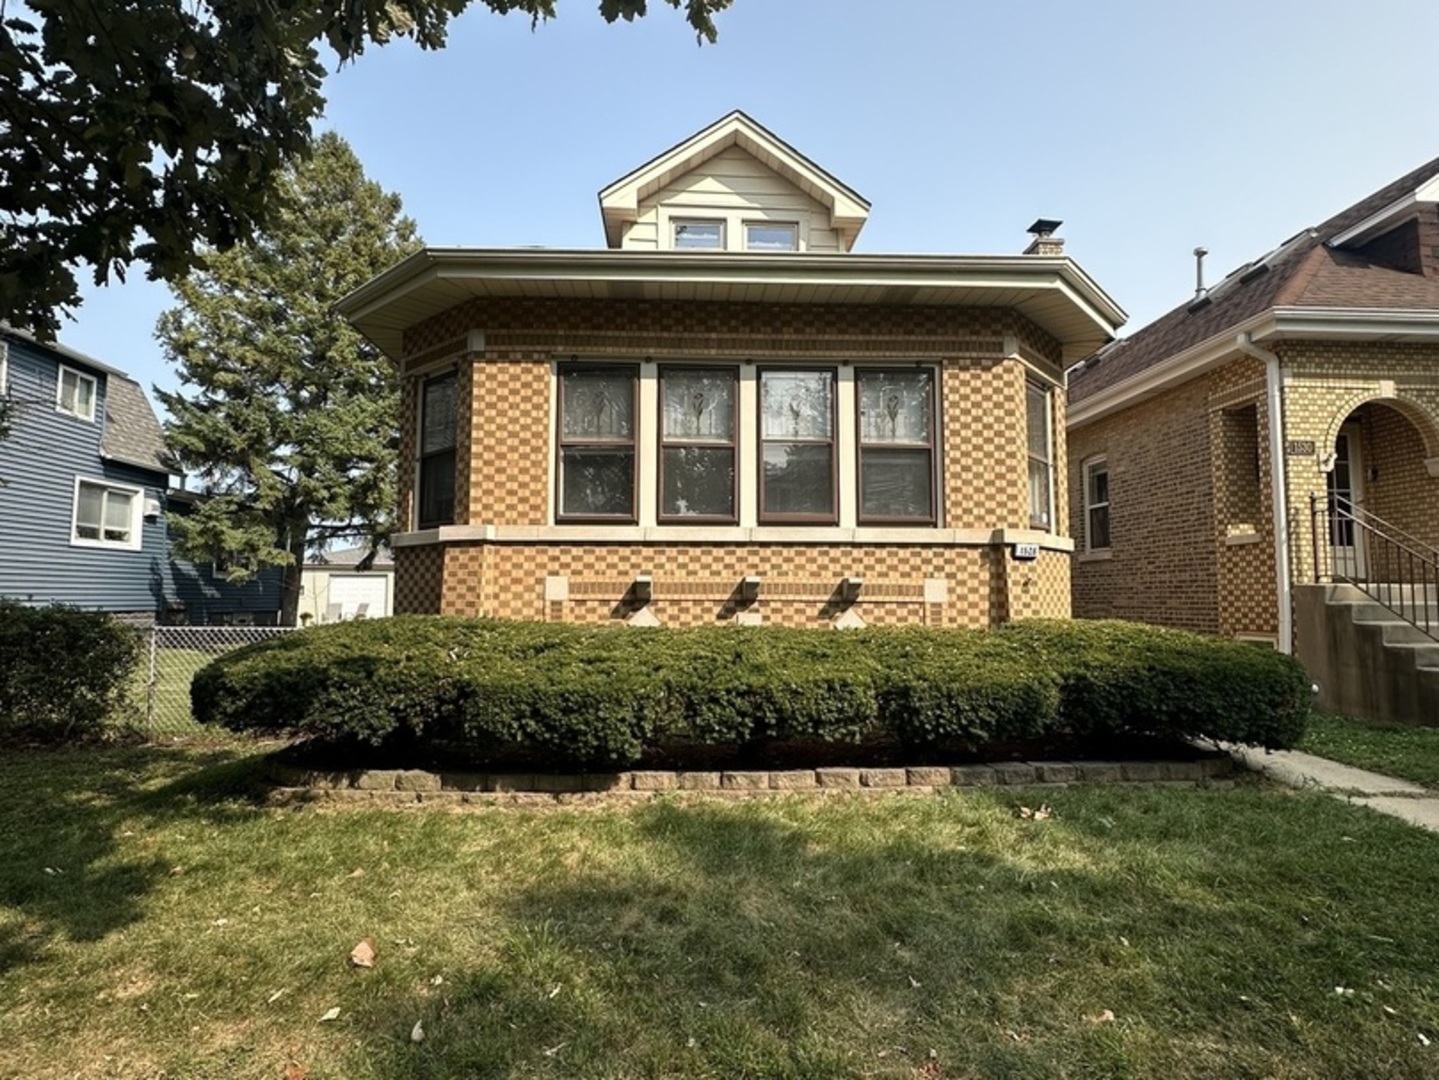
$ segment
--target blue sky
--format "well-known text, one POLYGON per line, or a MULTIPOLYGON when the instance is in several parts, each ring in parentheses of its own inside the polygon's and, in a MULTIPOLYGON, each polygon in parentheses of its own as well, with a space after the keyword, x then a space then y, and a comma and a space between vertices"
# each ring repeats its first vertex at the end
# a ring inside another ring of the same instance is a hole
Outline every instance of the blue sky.
MULTIPOLYGON (((1037 217, 1061 218, 1068 251, 1130 314, 1130 333, 1193 293, 1193 247, 1208 247, 1207 278, 1216 278, 1439 153, 1439 113, 1433 98, 1433 42, 1439 38, 1439 7, 1430 0, 1258 0, 1193 3, 916 0, 739 0, 719 18, 720 42, 700 47, 680 15, 656 0, 648 17, 633 24, 605 25, 592 1, 561 0, 559 18, 532 30, 524 17, 499 17, 477 5, 454 24, 447 50, 427 54, 402 41, 370 52, 330 77, 325 124, 349 139, 372 177, 400 195, 426 241, 438 245, 603 247, 596 192, 607 183, 736 107, 744 110, 869 199, 874 210, 855 250, 868 252, 1018 253, 1037 217)), ((154 319, 173 302, 167 289, 133 272, 127 285, 91 289, 60 339, 151 384, 172 388, 178 380, 153 339, 154 319)))

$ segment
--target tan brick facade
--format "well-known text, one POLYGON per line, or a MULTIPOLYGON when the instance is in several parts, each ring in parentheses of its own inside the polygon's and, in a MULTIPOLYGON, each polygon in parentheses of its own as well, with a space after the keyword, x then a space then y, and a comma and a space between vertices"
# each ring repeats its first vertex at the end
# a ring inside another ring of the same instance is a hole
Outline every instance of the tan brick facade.
MULTIPOLYGON (((1078 536, 1074 576, 1074 615, 1081 617, 1120 617, 1227 634, 1274 636, 1279 631, 1268 404, 1263 364, 1245 357, 1069 432, 1069 498, 1078 536), (1095 558, 1084 551, 1083 463, 1103 455, 1110 468, 1111 544, 1107 558, 1095 558)), ((1274 346, 1283 370, 1282 394, 1291 582, 1313 581, 1314 564, 1309 495, 1326 493, 1326 463, 1344 422, 1358 422, 1364 507, 1428 544, 1439 544, 1439 482, 1425 462, 1439 456, 1439 347, 1386 344, 1343 344, 1293 341, 1274 346)))
MULTIPOLYGON (((847 609, 837 592, 844 578, 863 578, 862 593, 852 612, 868 624, 985 625, 1024 616, 1066 617, 1071 603, 1066 500, 1055 491, 1056 526, 1034 561, 1013 558, 1012 537, 1031 537, 1025 423, 1025 383, 1058 384, 1059 344, 1011 310, 989 309, 563 301, 525 300, 470 301, 422 324, 406 335, 405 419, 401 453, 401 513, 408 521, 413 501, 415 411, 419 379, 454 366, 462 383, 454 534, 397 541, 396 611, 596 622, 629 617, 624 598, 638 574, 654 579, 648 611, 666 625, 702 624, 758 615, 767 623, 823 626, 847 609), (654 361, 719 358, 732 363, 925 363, 938 371, 939 487, 943 529, 885 530, 884 542, 815 540, 768 542, 761 535, 746 542, 676 538, 672 527, 661 541, 607 530, 602 542, 580 527, 553 526, 555 363, 573 358, 654 361), (764 579, 758 601, 747 606, 736 592, 746 575, 764 579)), ((1061 485, 1065 467, 1062 392, 1054 391, 1054 482, 1061 485)))

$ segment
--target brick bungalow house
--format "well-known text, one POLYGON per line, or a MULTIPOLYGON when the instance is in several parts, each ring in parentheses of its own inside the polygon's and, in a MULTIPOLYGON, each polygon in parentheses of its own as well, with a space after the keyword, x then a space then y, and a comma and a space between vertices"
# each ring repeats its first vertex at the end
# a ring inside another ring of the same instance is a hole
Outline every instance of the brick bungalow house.
POLYGON ((1121 617, 1255 639, 1298 654, 1321 686, 1320 706, 1365 715, 1439 721, 1439 624, 1439 330, 1439 160, 1434 160, 1274 249, 1121 342, 1106 347, 1070 373, 1068 391, 1069 500, 1076 527, 1074 614, 1081 617, 1121 617))
POLYGON ((1006 256, 868 255, 851 251, 870 210, 861 196, 741 112, 728 115, 601 190, 605 250, 426 248, 347 296, 338 310, 400 365, 403 383, 399 519, 406 527, 395 536, 395 611, 671 625, 772 622, 808 626, 913 623, 987 625, 1012 617, 1069 614, 1071 541, 1054 477, 1064 475, 1063 371, 1111 339, 1124 313, 1069 257, 1043 221, 1027 254, 1006 256))

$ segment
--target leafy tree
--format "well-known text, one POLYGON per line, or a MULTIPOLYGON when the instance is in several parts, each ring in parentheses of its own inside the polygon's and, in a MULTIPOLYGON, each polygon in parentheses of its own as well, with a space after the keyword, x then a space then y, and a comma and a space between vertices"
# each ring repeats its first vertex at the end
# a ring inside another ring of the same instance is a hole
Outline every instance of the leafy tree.
POLYGON ((170 519, 178 552, 197 562, 227 562, 232 579, 250 577, 263 566, 285 566, 282 624, 294 625, 305 551, 334 539, 383 536, 393 506, 398 382, 389 360, 330 310, 338 299, 419 246, 414 222, 402 214, 400 199, 366 178, 359 161, 343 138, 329 132, 318 139, 311 157, 281 174, 267 229, 224 252, 202 252, 196 271, 170 287, 181 304, 160 316, 156 336, 179 369, 181 392, 155 391, 173 418, 166 423, 166 442, 182 468, 200 477, 202 497, 192 515, 170 519))
MULTIPOLYGON (((408 36, 428 50, 444 46, 448 22, 473 2, 499 13, 524 12, 537 22, 554 16, 556 0, 27 0, 18 14, 0 2, 0 319, 52 338, 58 327, 57 311, 79 305, 74 266, 88 263, 98 285, 141 261, 152 279, 173 280, 189 270, 204 247, 224 249, 273 223, 275 179, 309 149, 312 122, 324 107, 319 46, 328 45, 342 63, 395 36, 408 36)), ((700 39, 715 40, 712 16, 732 0, 664 0, 683 9, 700 39)), ((600 12, 608 21, 645 15, 647 0, 600 0, 600 12)))

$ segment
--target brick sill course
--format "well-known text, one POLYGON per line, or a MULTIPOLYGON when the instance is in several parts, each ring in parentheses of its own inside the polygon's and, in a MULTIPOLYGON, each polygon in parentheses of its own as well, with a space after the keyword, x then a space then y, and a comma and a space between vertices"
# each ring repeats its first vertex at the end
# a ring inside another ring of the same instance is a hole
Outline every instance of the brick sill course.
POLYGON ((1230 756, 1217 754, 1187 761, 1024 761, 903 768, 821 768, 805 770, 647 771, 561 775, 380 770, 317 771, 274 761, 267 762, 267 777, 278 785, 271 794, 274 802, 334 801, 394 805, 485 805, 544 806, 643 800, 669 794, 745 798, 801 793, 860 793, 932 792, 940 789, 1039 786, 1061 787, 1076 783, 1091 783, 1219 787, 1232 785, 1236 767, 1230 756))

